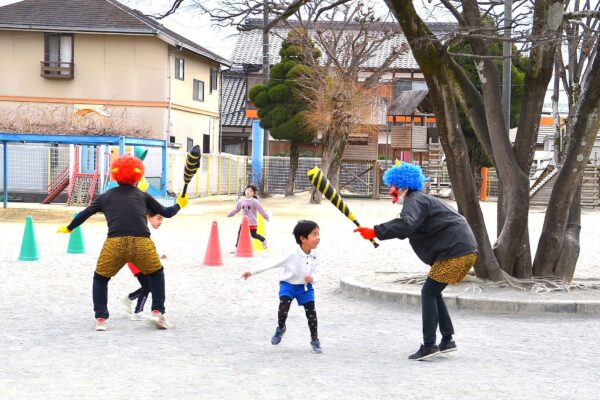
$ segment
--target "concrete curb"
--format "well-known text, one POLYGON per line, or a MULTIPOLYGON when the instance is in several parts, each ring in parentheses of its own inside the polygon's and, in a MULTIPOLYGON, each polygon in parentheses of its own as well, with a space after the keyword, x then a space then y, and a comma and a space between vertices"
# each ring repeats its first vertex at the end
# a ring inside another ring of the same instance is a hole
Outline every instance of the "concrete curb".
MULTIPOLYGON (((534 301, 512 300, 495 297, 483 298, 468 294, 444 293, 444 299, 449 308, 461 310, 470 310, 487 313, 518 314, 560 313, 579 314, 600 314, 600 300, 538 300, 534 301)), ((339 286, 343 293, 356 297, 415 306, 421 306, 420 292, 421 285, 414 289, 402 288, 391 290, 368 285, 351 277, 341 277, 339 286)))

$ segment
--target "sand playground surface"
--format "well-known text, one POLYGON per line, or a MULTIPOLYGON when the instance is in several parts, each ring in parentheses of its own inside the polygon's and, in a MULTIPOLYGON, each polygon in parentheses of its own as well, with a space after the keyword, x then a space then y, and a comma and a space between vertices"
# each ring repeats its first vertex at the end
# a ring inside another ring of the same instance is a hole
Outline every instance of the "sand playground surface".
MULTIPOLYGON (((423 362, 408 362, 407 356, 417 350, 421 337, 420 308, 353 298, 339 291, 340 276, 368 276, 389 285, 400 276, 426 275, 427 269, 411 251, 408 241, 388 240, 377 249, 352 232, 355 226, 327 201, 319 205, 309 205, 307 192, 288 198, 278 196, 259 200, 273 215, 266 227, 269 250, 256 252, 252 258, 239 258, 232 254, 241 216, 226 217, 238 198, 230 195, 192 200, 175 218, 165 220, 161 229, 151 232, 159 253, 165 255, 167 315, 176 328, 160 332, 145 321, 130 321, 119 299, 139 286, 126 267, 109 284, 109 329, 105 332, 93 332, 92 278, 96 260, 107 233, 103 215, 94 216, 81 226, 87 253, 78 255, 66 254, 69 236, 56 233, 56 228, 69 222, 79 208, 10 203, 8 209, 0 209, 0 232, 2 239, 0 271, 0 308, 4 328, 1 333, 0 399, 125 399, 147 397, 166 397, 176 399, 277 399, 301 396, 319 399, 470 399, 483 398, 506 399, 597 399, 600 351, 597 345, 599 316, 563 315, 496 315, 458 310, 452 312, 459 351, 423 362), (278 300, 278 271, 268 271, 244 281, 240 274, 255 265, 269 263, 295 245, 291 230, 299 219, 314 219, 321 227, 320 247, 322 278, 315 286, 320 338, 324 354, 311 354, 304 310, 293 305, 287 323, 288 330, 280 346, 271 346, 270 338, 275 330, 278 300), (40 261, 18 262, 26 215, 33 218, 40 261), (224 265, 218 268, 202 266, 213 220, 217 222, 224 265)), ((575 280, 595 280, 600 277, 600 245, 600 211, 583 210, 580 260, 575 280)), ((365 227, 394 218, 401 210, 388 200, 344 199, 359 220, 365 227)), ((533 249, 545 217, 542 209, 533 209, 529 215, 533 249)), ((489 233, 495 232, 495 203, 482 203, 489 233)), ((599 297, 594 292, 580 295, 599 297)))

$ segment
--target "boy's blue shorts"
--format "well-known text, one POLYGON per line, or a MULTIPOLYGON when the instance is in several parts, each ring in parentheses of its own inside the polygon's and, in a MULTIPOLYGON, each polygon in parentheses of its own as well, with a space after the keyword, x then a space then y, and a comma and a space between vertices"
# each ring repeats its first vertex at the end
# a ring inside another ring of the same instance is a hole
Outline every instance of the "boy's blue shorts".
POLYGON ((312 284, 291 284, 282 280, 280 283, 279 297, 286 296, 292 299, 296 299, 299 305, 303 305, 309 302, 315 302, 315 297, 314 292, 312 284))

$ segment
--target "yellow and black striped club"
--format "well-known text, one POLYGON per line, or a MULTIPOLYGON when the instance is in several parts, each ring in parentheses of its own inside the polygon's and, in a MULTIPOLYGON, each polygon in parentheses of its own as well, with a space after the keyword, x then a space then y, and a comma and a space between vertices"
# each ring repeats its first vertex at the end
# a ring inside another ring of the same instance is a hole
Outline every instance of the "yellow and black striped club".
MULTIPOLYGON (((310 181, 316 188, 320 192, 341 212, 357 226, 361 226, 354 215, 350 210, 334 187, 330 183, 329 181, 318 167, 315 167, 307 172, 310 181)), ((371 242, 376 249, 379 245, 376 241, 372 239, 371 242)))
POLYGON ((195 145, 188 153, 186 159, 186 164, 184 168, 184 185, 182 193, 183 198, 186 194, 187 188, 189 183, 193 177, 196 173, 200 165, 201 152, 199 145, 195 145))

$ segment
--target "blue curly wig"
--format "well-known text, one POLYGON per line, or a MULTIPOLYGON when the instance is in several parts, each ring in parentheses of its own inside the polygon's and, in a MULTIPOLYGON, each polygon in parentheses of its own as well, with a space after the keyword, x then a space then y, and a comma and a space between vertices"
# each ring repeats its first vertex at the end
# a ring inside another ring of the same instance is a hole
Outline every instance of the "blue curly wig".
POLYGON ((423 189, 426 179, 423 174, 420 166, 404 162, 399 165, 395 165, 390 168, 384 173, 383 178, 384 183, 389 186, 394 186, 399 189, 408 189, 414 191, 419 191, 423 189))

